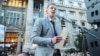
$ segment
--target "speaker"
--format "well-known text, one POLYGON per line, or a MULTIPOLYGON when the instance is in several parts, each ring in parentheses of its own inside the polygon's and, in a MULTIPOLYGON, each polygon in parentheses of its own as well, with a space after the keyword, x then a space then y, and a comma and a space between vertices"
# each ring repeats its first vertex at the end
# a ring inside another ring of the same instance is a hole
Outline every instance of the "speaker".
POLYGON ((87 14, 88 22, 91 24, 99 24, 100 22, 100 0, 84 0, 86 5, 87 11, 86 10, 87 14))

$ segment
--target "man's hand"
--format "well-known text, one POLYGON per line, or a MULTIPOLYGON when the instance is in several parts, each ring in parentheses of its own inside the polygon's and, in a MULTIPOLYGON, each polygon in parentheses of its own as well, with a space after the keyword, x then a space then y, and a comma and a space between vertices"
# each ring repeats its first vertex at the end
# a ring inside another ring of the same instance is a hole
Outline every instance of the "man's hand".
POLYGON ((68 39, 67 37, 64 41, 64 45, 63 46, 67 45, 65 44, 68 43, 68 39))
POLYGON ((60 36, 56 36, 52 38, 51 42, 54 44, 59 43, 62 39, 62 37, 60 36))

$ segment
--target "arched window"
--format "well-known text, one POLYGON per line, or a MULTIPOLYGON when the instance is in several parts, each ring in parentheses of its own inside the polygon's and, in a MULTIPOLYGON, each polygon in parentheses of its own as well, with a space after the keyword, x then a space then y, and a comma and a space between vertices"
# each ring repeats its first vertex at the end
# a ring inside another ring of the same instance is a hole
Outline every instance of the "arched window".
POLYGON ((61 26, 62 28, 65 27, 65 22, 62 18, 61 20, 61 26))

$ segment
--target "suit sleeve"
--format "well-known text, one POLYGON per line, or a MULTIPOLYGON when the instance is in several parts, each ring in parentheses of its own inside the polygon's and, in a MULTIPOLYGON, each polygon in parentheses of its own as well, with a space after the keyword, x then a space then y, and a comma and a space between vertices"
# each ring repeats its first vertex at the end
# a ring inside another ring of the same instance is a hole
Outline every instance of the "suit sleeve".
POLYGON ((47 44, 51 43, 51 38, 46 37, 42 37, 40 36, 42 29, 42 19, 37 19, 34 24, 32 31, 31 38, 30 38, 32 43, 39 44, 47 44))

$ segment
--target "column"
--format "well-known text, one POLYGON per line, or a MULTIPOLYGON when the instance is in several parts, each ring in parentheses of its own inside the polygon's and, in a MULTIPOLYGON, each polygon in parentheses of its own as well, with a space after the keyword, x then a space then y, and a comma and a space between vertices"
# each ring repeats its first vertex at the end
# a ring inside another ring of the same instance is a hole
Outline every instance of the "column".
POLYGON ((25 24, 26 28, 25 26, 25 32, 24 37, 25 39, 23 47, 23 52, 29 52, 29 48, 31 52, 32 48, 33 49, 31 41, 30 43, 30 38, 33 24, 33 4, 34 0, 28 0, 27 8, 26 13, 26 26, 25 24))
POLYGON ((44 9, 43 14, 44 18, 46 15, 46 11, 48 4, 48 0, 44 0, 44 6, 43 10, 44 9))
POLYGON ((0 10, 1 12, 2 4, 2 0, 0 0, 0 10))
POLYGON ((21 38, 22 40, 21 36, 22 38, 22 33, 20 31, 18 34, 18 38, 17 49, 16 54, 19 54, 21 51, 21 38))

